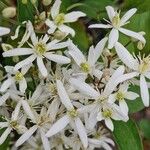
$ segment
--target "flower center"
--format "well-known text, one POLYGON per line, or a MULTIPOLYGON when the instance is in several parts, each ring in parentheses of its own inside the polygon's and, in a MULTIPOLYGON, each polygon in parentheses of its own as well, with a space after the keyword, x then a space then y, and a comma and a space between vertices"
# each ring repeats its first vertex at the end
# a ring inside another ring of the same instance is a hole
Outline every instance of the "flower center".
POLYGON ((16 121, 12 121, 11 120, 10 125, 13 129, 16 129, 18 126, 18 122, 16 121))
POLYGON ((108 109, 104 109, 106 110, 103 110, 102 115, 104 118, 110 118, 112 115, 112 110, 108 109))
POLYGON ((78 112, 74 109, 68 111, 68 115, 72 118, 74 118, 78 116, 78 112))
POLYGON ((119 91, 120 92, 117 92, 116 98, 119 102, 120 101, 124 99, 124 93, 123 93, 119 91))
POLYGON ((88 73, 90 70, 90 65, 87 63, 81 63, 80 66, 82 71, 88 73))
POLYGON ((101 104, 105 102, 108 98, 103 96, 101 96, 98 100, 99 103, 101 104))
POLYGON ((58 14, 54 20, 54 23, 58 26, 62 25, 64 23, 65 19, 65 14, 61 13, 59 14, 58 14))
POLYGON ((46 44, 45 44, 41 42, 40 42, 36 44, 35 49, 37 54, 39 55, 43 55, 46 51, 47 49, 46 48, 46 44))
POLYGON ((15 75, 15 80, 17 81, 21 81, 23 78, 24 77, 22 73, 21 72, 17 72, 15 75))
POLYGON ((117 14, 112 18, 112 24, 115 28, 119 28, 120 26, 120 20, 119 13, 115 13, 117 14))
POLYGON ((51 94, 53 95, 57 95, 57 89, 55 84, 50 83, 48 86, 48 88, 51 94))
POLYGON ((147 58, 144 58, 141 62, 139 66, 139 72, 142 74, 148 72, 150 69, 150 57, 145 57, 147 58))

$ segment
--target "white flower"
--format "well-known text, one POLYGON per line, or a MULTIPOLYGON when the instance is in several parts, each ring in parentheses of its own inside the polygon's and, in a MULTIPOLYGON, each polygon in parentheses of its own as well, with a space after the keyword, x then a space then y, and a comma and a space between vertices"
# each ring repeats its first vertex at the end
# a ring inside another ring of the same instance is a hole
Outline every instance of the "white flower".
MULTIPOLYGON (((75 90, 77 90, 86 95, 90 96, 90 98, 96 100, 91 104, 86 106, 80 109, 80 111, 90 112, 89 121, 88 121, 90 130, 91 129, 93 129, 96 124, 98 120, 96 119, 99 112, 101 112, 103 109, 103 107, 110 106, 110 103, 108 102, 108 98, 110 95, 116 88, 118 84, 136 76, 137 74, 135 73, 123 74, 125 69, 123 66, 120 66, 113 74, 106 85, 104 91, 101 92, 103 93, 100 93, 91 87, 91 86, 84 82, 76 79, 72 78, 70 80, 71 85, 77 89, 75 90)), ((121 120, 126 121, 128 120, 128 116, 121 111, 118 106, 114 104, 114 108, 116 109, 117 113, 121 120)), ((112 127, 111 129, 113 129, 112 127)))
POLYGON ((5 69, 7 73, 7 78, 2 84, 0 90, 2 92, 4 92, 10 87, 14 84, 17 83, 19 84, 19 88, 20 92, 25 93, 26 87, 27 89, 27 84, 26 80, 24 76, 28 70, 29 68, 32 64, 28 64, 28 65, 23 67, 21 70, 22 71, 14 71, 14 67, 10 66, 5 66, 5 69))
POLYGON ((105 20, 109 23, 107 24, 98 24, 90 25, 89 28, 112 28, 112 29, 109 35, 108 46, 109 49, 112 49, 113 48, 115 43, 118 41, 119 37, 119 31, 124 34, 128 36, 132 37, 139 40, 144 43, 146 42, 144 38, 141 34, 134 32, 130 30, 128 30, 122 27, 125 25, 130 22, 128 20, 136 13, 137 9, 135 8, 130 9, 129 11, 125 13, 123 17, 120 20, 120 13, 119 13, 112 8, 111 6, 107 6, 106 9, 108 16, 110 21, 105 20))
POLYGON ((31 34, 31 38, 32 44, 30 44, 28 45, 32 48, 18 48, 7 51, 3 53, 3 56, 6 57, 15 56, 19 56, 30 55, 29 57, 22 61, 16 64, 14 68, 15 71, 27 65, 32 63, 36 58, 37 62, 37 65, 39 69, 39 70, 43 76, 43 77, 47 77, 48 73, 43 61, 44 58, 48 58, 47 59, 61 64, 65 64, 70 63, 70 59, 64 56, 58 55, 53 53, 56 53, 53 51, 64 48, 68 46, 68 42, 64 42, 58 43, 58 41, 56 40, 52 41, 48 43, 47 43, 49 39, 48 35, 46 35, 38 40, 38 36, 37 38, 34 32, 31 34))
POLYGON ((129 86, 129 85, 125 83, 125 84, 120 85, 119 90, 115 93, 110 95, 108 100, 110 103, 114 103, 115 101, 119 101, 119 106, 121 110, 124 114, 128 115, 128 107, 126 103, 125 99, 130 100, 136 100, 137 96, 138 97, 140 96, 136 93, 131 91, 127 91, 129 86))
POLYGON ((100 56, 104 48, 107 41, 107 38, 102 39, 98 44, 97 44, 95 48, 92 45, 89 50, 88 59, 86 60, 85 56, 83 54, 72 42, 71 40, 70 43, 68 47, 69 51, 68 52, 74 60, 79 67, 82 72, 86 74, 90 74, 92 77, 93 75, 99 79, 101 78, 102 74, 102 72, 100 70, 96 68, 96 63, 100 56))
POLYGON ((7 35, 5 34, 9 34, 10 30, 9 28, 4 27, 0 27, 0 36, 7 35))
POLYGON ((52 20, 52 21, 48 19, 46 21, 47 27, 48 25, 50 29, 48 31, 49 35, 50 34, 54 33, 57 28, 61 31, 67 34, 67 35, 70 34, 73 36, 75 35, 75 31, 73 29, 63 23, 71 23, 77 21, 79 17, 83 17, 87 15, 86 14, 80 11, 74 11, 66 14, 62 13, 60 13, 60 10, 61 0, 56 0, 53 6, 52 6, 50 14, 51 14, 52 20))
POLYGON ((148 85, 147 85, 145 77, 149 79, 150 79, 150 56, 145 57, 141 58, 140 56, 135 59, 127 50, 123 45, 117 42, 115 45, 115 49, 116 49, 118 55, 124 64, 130 68, 131 69, 135 71, 136 74, 137 72, 137 76, 140 75, 140 85, 141 97, 143 102, 146 107, 150 106, 149 105, 149 96, 148 85))
POLYGON ((77 111, 72 104, 61 81, 59 80, 57 80, 57 86, 58 94, 62 103, 63 103, 67 110, 67 114, 60 119, 55 123, 54 123, 50 129, 46 134, 47 137, 50 137, 56 134, 65 128, 69 123, 73 123, 75 127, 74 131, 75 130, 76 130, 85 149, 88 145, 88 141, 86 131, 84 126, 82 122, 78 116, 78 115, 80 112, 77 108, 77 111))
POLYGON ((0 122, 0 128, 6 128, 6 129, 3 133, 0 138, 0 145, 5 141, 11 132, 12 130, 16 130, 18 132, 22 131, 21 132, 26 130, 26 127, 20 124, 19 125, 19 121, 18 118, 19 120, 19 115, 21 104, 22 103, 18 103, 16 106, 14 111, 13 111, 10 119, 7 119, 7 122, 0 122))
MULTIPOLYGON (((15 145, 17 147, 21 145, 31 137, 35 132, 39 132, 41 140, 43 144, 44 150, 50 150, 50 143, 48 139, 45 135, 45 131, 47 128, 48 127, 49 127, 51 120, 50 122, 49 114, 47 113, 45 108, 43 108, 45 107, 41 108, 40 115, 39 113, 36 117, 36 120, 30 117, 35 124, 36 125, 34 125, 21 136, 17 141, 15 145)), ((28 113, 32 112, 27 108, 27 107, 26 105, 26 109, 30 111, 28 113)), ((24 105, 23 107, 25 107, 24 105)))

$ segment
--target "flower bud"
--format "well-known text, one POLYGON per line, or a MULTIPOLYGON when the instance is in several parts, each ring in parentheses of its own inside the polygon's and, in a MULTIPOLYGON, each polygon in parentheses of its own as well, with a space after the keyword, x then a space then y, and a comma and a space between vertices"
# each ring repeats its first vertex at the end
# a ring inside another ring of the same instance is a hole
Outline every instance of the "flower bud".
POLYGON ((54 33, 54 39, 62 40, 63 39, 67 36, 66 35, 65 33, 58 30, 54 33))
POLYGON ((4 18, 12 18, 16 16, 16 8, 14 7, 8 7, 4 9, 3 8, 2 14, 4 18))
POLYGON ((46 6, 50 5, 52 1, 53 0, 42 0, 43 5, 46 6))
POLYGON ((22 0, 23 5, 24 4, 27 4, 28 2, 28 0, 22 0))
POLYGON ((137 44, 137 48, 140 50, 142 50, 145 46, 146 45, 142 42, 140 40, 137 44))

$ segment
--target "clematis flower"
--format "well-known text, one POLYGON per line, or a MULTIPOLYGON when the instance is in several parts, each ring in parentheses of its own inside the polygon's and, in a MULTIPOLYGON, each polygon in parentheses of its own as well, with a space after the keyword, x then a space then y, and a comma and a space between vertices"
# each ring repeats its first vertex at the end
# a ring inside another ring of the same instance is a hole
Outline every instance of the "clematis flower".
MULTIPOLYGON (((128 120, 128 116, 122 112, 118 106, 114 104, 113 105, 108 102, 108 99, 110 95, 116 88, 118 84, 136 76, 137 74, 135 73, 123 74, 125 69, 123 66, 120 66, 113 74, 106 85, 104 91, 101 93, 91 87, 91 86, 84 82, 76 79, 75 78, 71 78, 70 81, 71 85, 77 90, 83 94, 84 94, 90 97, 90 99, 94 99, 94 102, 91 104, 84 107, 80 110, 90 112, 89 121, 89 128, 93 129, 96 124, 98 120, 97 118, 99 111, 100 113, 104 112, 105 108, 110 107, 110 108, 112 107, 111 111, 112 113, 109 117, 117 120, 121 120, 126 121, 128 120), (114 114, 115 112, 115 116, 119 116, 117 118, 112 116, 113 112, 114 114)), ((111 120, 110 122, 110 119, 108 121, 108 123, 106 119, 106 126, 107 124, 109 129, 113 130, 113 125, 111 120), (110 123, 110 127, 108 124, 110 123)))
POLYGON ((9 34, 10 30, 9 28, 4 27, 0 27, 0 36, 7 35, 5 34, 9 34))
POLYGON ((25 93, 26 87, 27 89, 27 84, 26 80, 24 76, 32 64, 28 64, 30 65, 25 66, 20 70, 22 71, 14 71, 14 67, 12 66, 5 66, 5 69, 7 73, 7 78, 2 84, 0 90, 2 92, 4 92, 10 87, 14 84, 16 83, 19 84, 19 88, 20 92, 25 93))
POLYGON ((128 20, 136 13, 137 9, 135 8, 130 9, 129 11, 125 13, 123 17, 120 20, 120 12, 115 11, 113 7, 109 6, 107 6, 106 9, 108 16, 110 21, 105 20, 109 23, 107 24, 94 24, 89 26, 89 28, 97 28, 112 29, 109 35, 108 45, 108 49, 112 49, 117 41, 118 41, 119 37, 119 32, 120 32, 126 35, 136 39, 142 42, 142 43, 146 43, 146 42, 143 36, 140 34, 130 30, 124 28, 122 27, 130 22, 128 20))
POLYGON ((67 114, 61 118, 55 123, 52 126, 46 134, 47 137, 50 137, 56 134, 62 130, 70 123, 72 124, 73 122, 75 129, 73 130, 77 131, 77 132, 84 147, 86 149, 88 145, 88 141, 86 131, 84 126, 80 118, 79 119, 80 110, 78 109, 76 110, 72 104, 64 87, 61 81, 59 80, 57 80, 57 86, 58 94, 62 103, 63 103, 67 110, 67 114))
POLYGON ((119 57, 122 61, 122 62, 136 73, 137 73, 137 77, 139 74, 140 78, 140 91, 142 100, 144 105, 147 107, 149 106, 149 96, 148 85, 147 85, 145 77, 149 79, 150 79, 150 56, 144 57, 144 55, 141 59, 141 56, 139 56, 136 58, 133 57, 127 50, 123 45, 117 42, 115 45, 115 48, 119 57))
POLYGON ((100 79, 103 73, 97 68, 96 67, 97 64, 96 63, 100 56, 104 48, 108 38, 105 38, 103 39, 97 44, 95 48, 92 45, 89 50, 88 58, 86 61, 86 59, 82 52, 74 45, 72 41, 70 41, 70 43, 68 47, 69 51, 68 52, 74 60, 75 62, 79 67, 81 71, 82 72, 86 74, 90 74, 93 78, 93 75, 99 79, 100 79))
POLYGON ((136 93, 131 91, 128 91, 128 89, 129 85, 126 83, 121 85, 120 85, 119 89, 116 93, 112 94, 109 96, 109 100, 107 100, 111 103, 115 103, 113 102, 117 101, 119 102, 119 106, 122 112, 127 115, 128 113, 128 106, 125 100, 125 99, 130 100, 136 100, 137 96, 138 97, 140 96, 136 93))
POLYGON ((50 34, 54 33, 57 28, 62 32, 66 33, 67 35, 70 34, 73 36, 75 36, 75 31, 70 27, 64 24, 65 23, 70 23, 74 22, 78 20, 78 18, 86 16, 86 14, 80 11, 74 11, 66 14, 62 13, 60 13, 61 0, 56 0, 51 9, 50 15, 51 13, 52 20, 47 19, 46 21, 47 27, 48 25, 50 29, 48 31, 49 35, 50 34))
POLYGON ((15 71, 29 64, 31 64, 36 58, 37 64, 37 65, 41 74, 44 76, 42 77, 47 77, 48 73, 43 61, 44 58, 46 58, 49 60, 56 62, 60 64, 65 64, 70 63, 70 59, 64 56, 58 55, 53 53, 56 53, 53 51, 64 48, 68 46, 68 42, 61 42, 61 43, 56 40, 50 41, 52 42, 47 43, 49 39, 48 35, 45 35, 42 39, 42 36, 39 40, 38 37, 37 38, 34 32, 31 34, 31 38, 32 44, 30 44, 28 45, 32 48, 17 48, 4 52, 3 55, 5 57, 15 56, 19 56, 30 55, 29 57, 22 61, 16 64, 14 68, 15 71))

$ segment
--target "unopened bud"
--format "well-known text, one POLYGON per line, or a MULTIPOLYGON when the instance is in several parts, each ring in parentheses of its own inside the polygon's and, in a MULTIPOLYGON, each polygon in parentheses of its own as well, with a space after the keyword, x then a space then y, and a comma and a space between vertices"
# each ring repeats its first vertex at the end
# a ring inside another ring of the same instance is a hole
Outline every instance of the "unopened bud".
POLYGON ((19 57, 17 56, 13 56, 12 60, 14 60, 12 61, 16 63, 19 62, 19 57))
POLYGON ((146 45, 142 42, 140 40, 137 44, 137 48, 140 50, 142 50, 145 46, 146 45))
POLYGON ((31 3, 34 5, 37 1, 38 0, 31 0, 31 3))
POLYGON ((24 4, 27 4, 28 2, 28 0, 22 0, 23 5, 24 4))
POLYGON ((13 49, 13 47, 9 44, 3 43, 1 44, 3 51, 7 51, 13 49))
POLYGON ((46 6, 50 5, 52 1, 53 0, 42 0, 43 5, 46 6))
POLYGON ((4 18, 12 18, 16 16, 16 8, 14 7, 8 7, 4 9, 3 8, 2 14, 4 18))
POLYGON ((64 39, 66 36, 67 35, 63 32, 59 30, 57 30, 54 34, 54 38, 60 40, 64 39))

